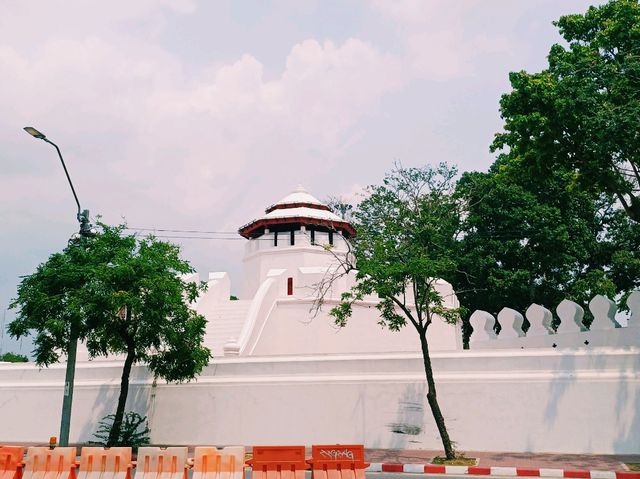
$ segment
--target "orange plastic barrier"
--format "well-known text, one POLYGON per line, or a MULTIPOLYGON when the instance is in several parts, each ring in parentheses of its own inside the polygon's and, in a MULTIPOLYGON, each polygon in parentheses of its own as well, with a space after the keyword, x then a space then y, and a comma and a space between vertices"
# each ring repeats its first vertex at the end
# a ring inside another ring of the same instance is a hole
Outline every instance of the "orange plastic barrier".
POLYGON ((58 447, 52 450, 47 447, 28 447, 23 475, 23 479, 68 479, 74 477, 75 469, 76 447, 58 447))
POLYGON ((24 456, 24 448, 15 446, 0 446, 0 479, 21 479, 22 475, 22 463, 24 456))
POLYGON ((254 446, 253 451, 253 458, 247 462, 252 468, 252 479, 304 479, 305 470, 309 467, 305 460, 305 446, 254 446))
POLYGON ((192 479, 244 479, 245 475, 244 470, 244 462, 245 448, 242 446, 232 446, 219 449, 212 447, 196 447, 194 452, 193 473, 192 479))
POLYGON ((91 447, 82 447, 78 475, 78 479, 131 479, 131 466, 132 451, 131 447, 115 447, 111 448, 91 447))
POLYGON ((314 445, 312 448, 312 459, 308 461, 312 467, 312 479, 365 479, 365 469, 370 465, 364 462, 364 445, 314 445))
POLYGON ((187 471, 188 447, 170 447, 163 449, 156 447, 140 447, 138 451, 136 473, 136 479, 187 479, 187 471))

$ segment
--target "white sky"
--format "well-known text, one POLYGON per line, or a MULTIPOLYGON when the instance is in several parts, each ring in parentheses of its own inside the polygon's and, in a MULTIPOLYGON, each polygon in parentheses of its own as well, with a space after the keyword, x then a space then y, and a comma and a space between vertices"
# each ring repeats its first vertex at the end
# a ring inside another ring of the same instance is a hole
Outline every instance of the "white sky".
MULTIPOLYGON (((300 183, 321 200, 330 195, 351 195, 365 185, 378 182, 396 159, 409 166, 448 160, 464 170, 485 170, 493 160, 488 147, 500 126, 498 98, 509 89, 508 72, 519 70, 538 71, 544 67, 550 45, 561 40, 551 22, 563 14, 585 12, 590 2, 574 0, 360 0, 193 1, 189 0, 42 0, 38 1, 2 0, 0 10, 0 315, 15 295, 19 276, 30 273, 53 252, 61 250, 77 227, 73 198, 54 148, 27 135, 21 127, 35 126, 60 146, 83 208, 113 224, 125 218, 130 226, 234 232, 300 183)), ((183 254, 204 276, 209 271, 229 271, 237 292, 244 239, 224 240, 183 240, 183 254)), ((29 353, 29 345, 9 342, 6 334, 1 349, 29 353)))

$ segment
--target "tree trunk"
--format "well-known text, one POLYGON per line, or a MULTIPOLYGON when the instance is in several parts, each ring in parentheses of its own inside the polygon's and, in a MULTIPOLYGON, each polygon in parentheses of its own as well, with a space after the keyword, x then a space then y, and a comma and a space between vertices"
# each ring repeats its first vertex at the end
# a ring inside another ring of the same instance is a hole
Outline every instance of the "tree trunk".
POLYGON ((127 354, 124 365, 121 378, 120 392, 116 411, 114 419, 107 442, 107 447, 112 447, 117 445, 120 435, 128 392, 130 372, 135 359, 135 350, 132 344, 127 347, 127 354))
POLYGON ((441 412, 437 399, 436 389, 434 380, 426 334, 426 330, 420 333, 420 338, 424 365, 428 388, 427 395, 427 399, 434 419, 438 428, 446 458, 451 459, 455 459, 455 452, 447 431, 444 418, 441 412))

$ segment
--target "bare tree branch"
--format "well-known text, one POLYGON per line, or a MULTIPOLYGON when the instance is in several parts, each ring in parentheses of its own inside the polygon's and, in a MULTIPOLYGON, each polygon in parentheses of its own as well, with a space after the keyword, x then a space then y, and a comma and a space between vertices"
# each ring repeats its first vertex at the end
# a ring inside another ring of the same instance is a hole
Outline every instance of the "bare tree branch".
POLYGON ((320 248, 322 248, 333 256, 334 263, 328 267, 320 281, 312 286, 314 293, 314 299, 311 307, 309 311, 314 319, 319 314, 326 301, 330 296, 334 283, 343 277, 348 275, 356 269, 353 259, 352 248, 351 244, 343 235, 336 231, 334 234, 338 234, 342 238, 347 246, 347 253, 342 253, 338 252, 328 245, 316 245, 320 248))

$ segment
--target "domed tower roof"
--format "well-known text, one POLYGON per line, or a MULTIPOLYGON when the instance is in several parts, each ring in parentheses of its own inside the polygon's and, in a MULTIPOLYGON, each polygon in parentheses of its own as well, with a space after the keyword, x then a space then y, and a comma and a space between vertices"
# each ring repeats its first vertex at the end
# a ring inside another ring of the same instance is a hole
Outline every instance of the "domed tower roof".
POLYGON ((355 230, 352 225, 332 212, 329 207, 307 192, 302 186, 299 186, 288 195, 266 209, 264 215, 243 226, 238 230, 239 234, 248 239, 261 236, 265 230, 275 226, 288 225, 296 227, 303 226, 320 227, 338 231, 346 238, 354 236, 355 230))

